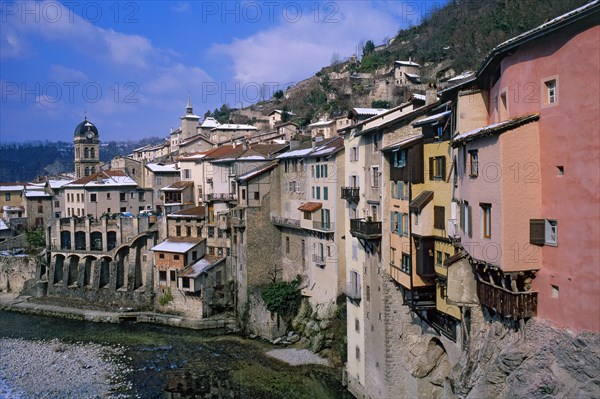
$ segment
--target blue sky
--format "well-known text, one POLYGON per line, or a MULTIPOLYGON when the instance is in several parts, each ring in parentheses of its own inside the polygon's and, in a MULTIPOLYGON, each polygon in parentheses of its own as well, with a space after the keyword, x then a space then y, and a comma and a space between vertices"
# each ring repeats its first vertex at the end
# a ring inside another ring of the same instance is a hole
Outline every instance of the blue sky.
POLYGON ((190 2, 87 2, 81 1, 0 2, 0 142, 35 140, 71 140, 74 127, 86 116, 98 127, 102 141, 136 139, 152 136, 167 137, 170 127, 177 128, 189 91, 196 115, 226 103, 233 107, 246 106, 311 75, 330 62, 335 52, 343 59, 354 53, 359 42, 369 39, 380 45, 386 37, 392 38, 399 29, 417 23, 444 0, 396 1, 361 1, 327 2, 305 1, 230 2, 216 1, 190 2))

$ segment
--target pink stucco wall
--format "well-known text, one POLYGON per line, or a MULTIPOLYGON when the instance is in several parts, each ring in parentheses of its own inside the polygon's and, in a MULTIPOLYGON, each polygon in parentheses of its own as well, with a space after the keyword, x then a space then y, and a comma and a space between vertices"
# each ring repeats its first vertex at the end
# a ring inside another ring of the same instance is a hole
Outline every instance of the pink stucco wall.
MULTIPOLYGON (((540 152, 539 172, 541 177, 541 217, 558 220, 558 247, 544 246, 541 250, 543 265, 534 281, 533 288, 539 292, 538 316, 550 320, 560 326, 579 331, 586 330, 600 331, 600 138, 599 123, 600 113, 599 94, 600 48, 598 44, 600 26, 576 29, 570 28, 523 46, 502 60, 502 77, 491 90, 491 100, 506 89, 509 106, 507 112, 510 117, 533 112, 540 112, 539 128, 540 152), (557 81, 558 103, 550 105, 543 104, 544 82, 551 78, 557 81), (564 166, 564 175, 559 176, 557 166, 564 166), (558 287, 558 295, 551 296, 553 286, 558 287)), ((491 103, 490 122, 500 119, 491 103)))

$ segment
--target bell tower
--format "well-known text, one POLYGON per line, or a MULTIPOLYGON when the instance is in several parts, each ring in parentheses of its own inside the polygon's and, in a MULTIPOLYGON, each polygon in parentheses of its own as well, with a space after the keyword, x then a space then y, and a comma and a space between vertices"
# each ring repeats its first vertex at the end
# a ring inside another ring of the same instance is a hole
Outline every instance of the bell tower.
POLYGON ((75 128, 74 137, 74 155, 75 177, 78 179, 98 172, 100 163, 99 158, 99 134, 95 125, 88 121, 86 116, 84 120, 75 128))

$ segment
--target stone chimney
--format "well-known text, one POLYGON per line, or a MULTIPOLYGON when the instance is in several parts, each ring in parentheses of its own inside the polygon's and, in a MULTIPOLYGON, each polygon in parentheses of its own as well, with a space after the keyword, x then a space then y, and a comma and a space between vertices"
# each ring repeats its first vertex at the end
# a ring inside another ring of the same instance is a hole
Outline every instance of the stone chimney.
POLYGON ((435 83, 429 83, 429 84, 426 90, 426 95, 425 93, 426 100, 425 105, 429 105, 434 103, 438 101, 437 94, 437 87, 435 83))
POLYGON ((249 151, 249 140, 244 140, 243 145, 243 149, 247 151, 248 149, 249 151))
POLYGON ((298 140, 290 140, 289 147, 290 150, 292 150, 299 147, 300 143, 300 141, 298 140))

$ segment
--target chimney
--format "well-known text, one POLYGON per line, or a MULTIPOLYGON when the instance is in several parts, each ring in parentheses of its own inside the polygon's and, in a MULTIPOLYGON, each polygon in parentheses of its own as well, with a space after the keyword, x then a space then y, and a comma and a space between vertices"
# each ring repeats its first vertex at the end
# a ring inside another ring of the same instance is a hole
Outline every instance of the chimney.
POLYGON ((247 150, 245 151, 249 150, 249 142, 248 140, 244 140, 243 142, 243 146, 244 150, 247 150))
POLYGON ((312 139, 312 149, 314 150, 316 147, 316 137, 312 139))
POLYGON ((299 147, 300 143, 300 141, 298 140, 290 140, 289 147, 290 150, 292 150, 299 147))
POLYGON ((427 87, 425 96, 426 98, 425 105, 429 105, 434 103, 438 101, 437 94, 437 87, 435 83, 429 83, 428 87, 427 87))

